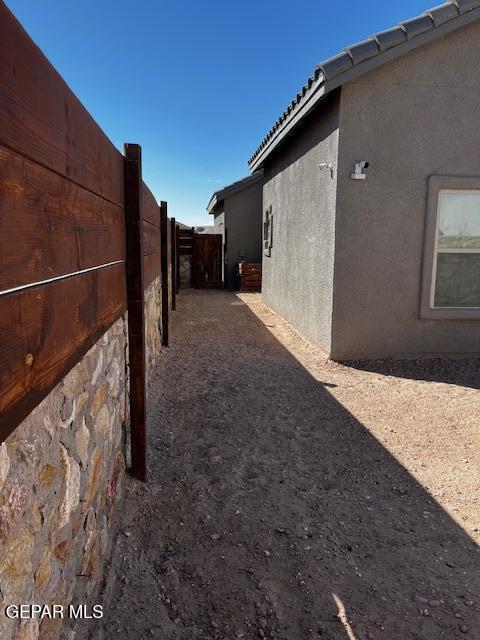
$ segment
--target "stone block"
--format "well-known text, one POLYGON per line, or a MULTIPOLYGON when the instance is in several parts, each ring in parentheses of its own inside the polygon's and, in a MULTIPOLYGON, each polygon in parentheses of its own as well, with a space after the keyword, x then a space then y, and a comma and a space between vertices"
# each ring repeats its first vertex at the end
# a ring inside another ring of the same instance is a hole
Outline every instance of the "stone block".
POLYGON ((17 482, 13 482, 5 487, 4 495, 0 496, 0 540, 6 540, 13 524, 16 519, 23 511, 28 501, 28 490, 26 486, 17 482))
POLYGON ((77 454, 83 468, 86 468, 88 463, 88 447, 90 439, 90 433, 86 425, 85 418, 82 418, 81 424, 79 428, 75 434, 75 445, 77 454))
POLYGON ((90 465, 90 471, 87 489, 84 499, 86 506, 89 507, 98 491, 98 486, 102 471, 103 456, 98 446, 93 452, 90 465))
POLYGON ((43 595, 50 580, 52 573, 51 557, 51 553, 49 549, 46 549, 42 556, 34 577, 35 583, 36 595, 43 595))
POLYGON ((38 477, 38 481, 40 485, 44 486, 48 486, 52 482, 55 477, 57 473, 57 468, 53 465, 47 462, 41 469, 38 477))
POLYGON ((33 619, 31 620, 24 620, 21 624, 17 635, 16 640, 38 640, 39 636, 39 624, 37 619, 33 619))
POLYGON ((61 631, 62 621, 61 619, 54 619, 44 618, 40 624, 40 633, 39 638, 42 640, 59 640, 61 631))
POLYGON ((65 493, 59 511, 59 528, 61 528, 69 522, 71 513, 78 507, 80 498, 80 469, 78 464, 68 453, 64 446, 60 444, 61 448, 61 459, 64 470, 64 475, 65 493))
POLYGON ((10 468, 10 459, 9 457, 6 443, 4 442, 0 447, 0 493, 7 479, 10 468))
POLYGON ((64 563, 68 561, 71 556, 73 551, 74 545, 73 541, 70 539, 65 539, 56 545, 54 549, 54 555, 59 561, 64 563))
POLYGON ((105 402, 105 398, 107 390, 107 383, 105 382, 96 390, 92 404, 90 414, 93 421, 95 421, 100 409, 104 406, 105 402))

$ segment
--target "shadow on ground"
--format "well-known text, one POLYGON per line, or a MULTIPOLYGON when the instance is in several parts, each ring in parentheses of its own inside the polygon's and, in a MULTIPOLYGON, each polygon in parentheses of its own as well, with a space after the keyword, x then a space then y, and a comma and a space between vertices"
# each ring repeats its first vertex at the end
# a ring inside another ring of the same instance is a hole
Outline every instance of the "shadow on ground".
POLYGON ((398 361, 394 360, 350 361, 343 361, 342 364, 349 367, 382 375, 450 384, 480 389, 480 359, 457 358, 436 358, 421 360, 406 360, 398 361))
POLYGON ((150 390, 149 441, 150 485, 129 482, 125 522, 117 550, 118 578, 103 627, 105 638, 211 639, 354 640, 431 640, 480 637, 478 598, 480 591, 480 558, 474 542, 380 443, 319 384, 232 293, 188 291, 181 294, 173 321, 172 348, 163 351, 150 390))

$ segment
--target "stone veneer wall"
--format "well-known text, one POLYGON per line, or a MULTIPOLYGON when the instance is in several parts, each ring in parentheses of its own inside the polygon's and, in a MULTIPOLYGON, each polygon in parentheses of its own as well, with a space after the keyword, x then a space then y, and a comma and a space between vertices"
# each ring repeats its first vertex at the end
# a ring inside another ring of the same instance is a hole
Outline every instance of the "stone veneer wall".
POLYGON ((156 277, 145 291, 145 340, 146 362, 146 375, 147 383, 150 378, 152 368, 161 350, 161 277, 156 277))
MULTIPOLYGON (((75 637, 73 622, 60 620, 24 621, 9 620, 3 614, 6 604, 91 604, 102 584, 103 571, 115 533, 115 507, 121 499, 125 469, 126 427, 128 420, 128 329, 126 313, 110 329, 0 447, 0 640, 55 640, 62 636, 75 637)), ((147 381, 161 348, 160 324, 161 310, 160 278, 156 278, 145 292, 145 324, 147 381)))
POLYGON ((101 580, 103 563, 109 552, 115 506, 122 492, 124 472, 124 442, 126 403, 126 368, 127 328, 125 318, 120 318, 110 329, 0 447, 0 594, 2 609, 0 620, 0 639, 5 640, 53 640, 59 637, 63 620, 21 621, 8 620, 2 611, 7 604, 50 604, 89 603, 101 580))
POLYGON ((179 266, 180 284, 179 282, 181 288, 189 288, 192 286, 191 281, 192 257, 188 255, 179 255, 179 266))

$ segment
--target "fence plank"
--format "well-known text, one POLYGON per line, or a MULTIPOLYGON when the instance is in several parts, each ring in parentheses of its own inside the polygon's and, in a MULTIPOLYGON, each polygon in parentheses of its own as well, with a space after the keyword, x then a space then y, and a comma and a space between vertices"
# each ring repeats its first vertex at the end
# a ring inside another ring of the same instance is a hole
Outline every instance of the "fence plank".
POLYGON ((0 41, 2 45, 0 60, 0 143, 36 162, 51 169, 111 201, 123 207, 123 157, 110 141, 40 50, 33 42, 4 4, 0 1, 0 41))
POLYGON ((144 257, 143 243, 142 206, 143 192, 141 154, 141 146, 134 144, 125 144, 125 214, 127 255, 126 260, 127 294, 129 345, 130 389, 131 453, 132 463, 132 475, 142 481, 146 481, 146 415, 145 410, 146 388, 145 359, 144 293, 143 261, 144 257))
POLYGON ((191 229, 186 229, 178 228, 178 255, 192 255, 193 250, 194 236, 194 231, 191 229))
POLYGON ((169 327, 168 322, 169 310, 168 273, 168 219, 167 202, 162 201, 160 206, 161 238, 161 306, 162 345, 167 347, 169 344, 169 327))
POLYGON ((143 223, 143 233, 144 255, 151 255, 149 254, 160 252, 160 228, 144 220, 143 223))
POLYGON ((151 224, 160 229, 160 210, 155 198, 150 190, 145 183, 142 183, 142 215, 143 219, 147 221, 151 224))
POLYGON ((0 146, 0 291, 111 262, 125 259, 124 209, 97 196, 66 179, 0 146))
POLYGON ((0 441, 4 440, 14 429, 46 396, 121 315, 126 308, 124 265, 118 264, 0 297, 0 441))
POLYGON ((144 274, 144 288, 146 289, 153 281, 156 278, 160 275, 161 271, 161 256, 160 252, 159 252, 144 256, 143 264, 144 274))

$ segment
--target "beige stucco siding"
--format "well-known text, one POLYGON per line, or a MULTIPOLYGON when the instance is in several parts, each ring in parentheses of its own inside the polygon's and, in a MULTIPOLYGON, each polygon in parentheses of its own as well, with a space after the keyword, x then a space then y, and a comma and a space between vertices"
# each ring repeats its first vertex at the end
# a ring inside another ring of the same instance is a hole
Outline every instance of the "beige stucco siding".
POLYGON ((417 355, 480 351, 480 321, 419 320, 419 309, 424 231, 428 178, 431 174, 480 176, 480 24, 474 24, 442 38, 348 84, 342 89, 340 122, 332 353, 337 358, 417 355), (365 181, 354 181, 349 178, 355 162, 364 159, 371 163, 365 181))
POLYGON ((284 147, 265 166, 264 209, 272 206, 273 222, 273 245, 270 257, 263 256, 262 293, 264 302, 296 327, 302 334, 319 344, 328 351, 330 347, 334 250, 336 186, 336 170, 332 175, 329 169, 320 170, 319 165, 324 163, 337 165, 339 100, 336 94, 325 103, 321 118, 316 117, 298 133, 293 143, 284 147))

